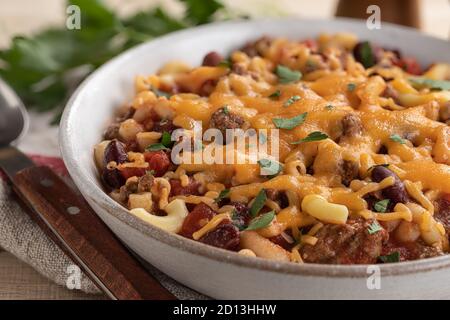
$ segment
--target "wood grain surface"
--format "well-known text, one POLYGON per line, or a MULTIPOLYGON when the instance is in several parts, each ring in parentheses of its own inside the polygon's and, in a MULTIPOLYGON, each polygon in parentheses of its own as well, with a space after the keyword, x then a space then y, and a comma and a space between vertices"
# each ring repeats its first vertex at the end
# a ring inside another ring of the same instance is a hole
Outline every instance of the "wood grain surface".
POLYGON ((13 177, 13 186, 26 204, 35 209, 39 215, 34 215, 35 220, 41 218, 40 225, 45 221, 49 228, 42 228, 47 233, 52 231, 58 236, 57 244, 69 251, 71 256, 92 280, 98 279, 95 283, 101 282, 99 288, 108 293, 111 298, 123 300, 133 300, 146 299, 159 300, 176 299, 173 295, 155 280, 131 254, 114 235, 89 206, 82 196, 76 193, 49 168, 44 166, 24 168, 13 177))

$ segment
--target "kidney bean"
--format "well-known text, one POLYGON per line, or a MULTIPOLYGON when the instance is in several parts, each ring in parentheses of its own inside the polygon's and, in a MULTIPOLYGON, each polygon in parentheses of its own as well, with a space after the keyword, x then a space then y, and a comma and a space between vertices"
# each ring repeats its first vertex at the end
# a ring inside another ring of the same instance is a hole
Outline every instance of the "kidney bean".
POLYGON ((233 217, 233 223, 239 228, 243 228, 248 225, 251 219, 251 217, 249 213, 249 210, 246 204, 239 202, 230 202, 229 205, 234 206, 235 210, 232 219, 233 217))
POLYGON ((205 56, 202 63, 202 66, 213 66, 211 67, 217 66, 222 60, 223 62, 223 57, 218 53, 214 51, 212 51, 205 55, 205 56))
POLYGON ((112 189, 116 189, 121 187, 125 182, 125 178, 122 175, 118 169, 114 169, 110 170, 105 167, 103 170, 102 174, 102 178, 106 185, 112 189))
POLYGON ((128 158, 127 154, 125 150, 125 144, 115 139, 110 142, 105 149, 104 156, 104 162, 105 168, 110 161, 114 161, 118 164, 126 162, 128 158))
POLYGON ((145 160, 149 163, 149 167, 148 170, 153 170, 154 172, 154 176, 159 177, 163 175, 168 169, 170 165, 170 161, 169 157, 164 151, 160 150, 161 151, 149 151, 144 153, 145 160))
POLYGON ((200 237, 199 241, 209 245, 228 250, 232 250, 234 251, 238 249, 240 241, 239 232, 238 228, 230 222, 220 223, 216 229, 209 232, 201 238, 200 237))
POLYGON ((393 204, 401 203, 405 203, 409 201, 409 198, 403 183, 395 173, 383 166, 375 166, 371 171, 371 177, 375 182, 379 182, 386 178, 391 176, 395 178, 395 182, 393 185, 382 190, 382 195, 386 198, 390 199, 393 204))
POLYGON ((196 205, 192 211, 188 214, 184 220, 179 234, 183 236, 188 238, 192 238, 192 234, 200 229, 210 220, 216 215, 216 212, 207 205, 203 203, 199 203, 201 204, 196 205))

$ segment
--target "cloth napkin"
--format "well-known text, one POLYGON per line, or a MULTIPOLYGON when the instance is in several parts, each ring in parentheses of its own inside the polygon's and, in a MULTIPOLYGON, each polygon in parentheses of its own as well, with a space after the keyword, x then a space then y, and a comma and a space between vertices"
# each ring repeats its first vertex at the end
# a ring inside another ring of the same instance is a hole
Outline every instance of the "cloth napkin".
MULTIPOLYGON (((4 175, 0 172, 0 247, 9 252, 32 267, 45 277, 64 287, 71 273, 68 267, 74 264, 52 240, 46 236, 43 232, 31 219, 18 203, 4 175)), ((28 154, 37 165, 47 165, 71 185, 71 181, 63 162, 59 156, 58 137, 58 128, 49 125, 50 120, 49 115, 43 115, 32 113, 30 128, 27 135, 21 140, 18 146, 21 150, 28 154)), ((165 287, 180 299, 206 299, 202 295, 183 286, 151 266, 145 265, 149 272, 165 287)), ((92 294, 100 294, 99 290, 86 275, 82 274, 80 280, 81 286, 79 290, 92 294)))

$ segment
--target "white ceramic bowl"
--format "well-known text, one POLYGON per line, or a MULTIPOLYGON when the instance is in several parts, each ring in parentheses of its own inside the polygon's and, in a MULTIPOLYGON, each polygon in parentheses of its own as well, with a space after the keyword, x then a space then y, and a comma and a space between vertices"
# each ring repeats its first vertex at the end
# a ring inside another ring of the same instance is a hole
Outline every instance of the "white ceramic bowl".
POLYGON ((144 259, 162 271, 185 285, 214 298, 231 299, 265 299, 360 298, 364 299, 379 298, 385 299, 412 298, 450 298, 450 255, 431 259, 403 263, 378 265, 381 272, 381 289, 368 290, 367 282, 373 279, 368 277, 375 272, 362 265, 347 266, 283 263, 241 256, 236 253, 214 248, 164 231, 140 221, 111 199, 103 190, 93 160, 93 146, 100 141, 102 134, 116 108, 133 96, 133 78, 139 74, 152 74, 164 63, 174 59, 183 60, 193 65, 199 65, 204 55, 212 50, 225 54, 262 35, 283 36, 295 39, 314 37, 323 32, 335 33, 340 31, 356 33, 361 39, 368 39, 390 48, 399 48, 403 53, 417 57, 423 64, 438 61, 450 62, 450 43, 429 37, 407 28, 397 27, 383 23, 381 30, 369 31, 364 22, 348 19, 340 19, 328 21, 283 19, 279 20, 240 21, 219 23, 181 31, 159 38, 134 48, 112 60, 97 70, 80 86, 67 105, 61 124, 60 135, 62 153, 66 165, 74 181, 94 210, 122 241, 144 259))

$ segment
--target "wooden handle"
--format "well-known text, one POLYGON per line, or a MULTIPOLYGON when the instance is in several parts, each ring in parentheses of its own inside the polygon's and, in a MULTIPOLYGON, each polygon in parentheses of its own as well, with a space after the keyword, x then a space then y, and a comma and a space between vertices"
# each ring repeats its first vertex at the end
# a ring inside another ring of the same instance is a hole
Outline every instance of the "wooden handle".
POLYGON ((78 194, 47 167, 41 166, 24 169, 17 173, 12 180, 15 189, 24 202, 36 213, 33 218, 39 222, 45 232, 50 235, 65 252, 69 252, 71 257, 78 262, 87 275, 109 296, 114 299, 124 300, 135 299, 172 300, 176 298, 145 270, 93 211, 82 196, 78 194))

